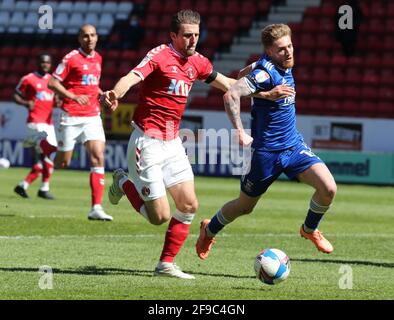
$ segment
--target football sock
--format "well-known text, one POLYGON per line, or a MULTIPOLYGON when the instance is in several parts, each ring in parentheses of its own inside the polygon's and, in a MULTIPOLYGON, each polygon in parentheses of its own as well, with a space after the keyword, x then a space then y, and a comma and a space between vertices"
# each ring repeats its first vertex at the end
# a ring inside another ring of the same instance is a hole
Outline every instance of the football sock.
POLYGON ((47 140, 42 140, 39 145, 42 151, 45 156, 50 157, 50 156, 52 153, 57 151, 57 147, 50 144, 49 143, 47 140))
POLYGON ((166 262, 170 262, 172 263, 175 257, 178 253, 188 236, 191 223, 195 215, 194 213, 183 213, 176 209, 176 211, 171 219, 166 233, 165 240, 161 256, 159 261, 166 262))
POLYGON ((305 232, 310 233, 311 233, 317 229, 319 224, 325 213, 328 209, 329 209, 330 205, 326 206, 320 205, 317 203, 312 199, 311 198, 310 204, 310 208, 308 211, 303 227, 305 232))
POLYGON ((34 182, 41 174, 43 171, 42 165, 41 162, 38 162, 34 164, 31 170, 24 180, 20 185, 21 186, 26 190, 30 184, 34 182), (26 183, 23 183, 24 182, 26 183))
POLYGON ((91 197, 92 203, 92 207, 97 204, 101 204, 102 202, 103 195, 104 191, 104 167, 92 167, 91 170, 90 177, 91 197))
POLYGON ((49 180, 52 174, 54 169, 54 165, 52 161, 48 158, 46 157, 43 162, 42 180, 42 184, 40 190, 43 191, 49 191, 49 180))
POLYGON ((123 191, 127 197, 129 201, 135 210, 145 216, 146 212, 145 208, 144 208, 143 212, 145 213, 141 212, 141 208, 144 204, 144 202, 141 198, 137 190, 131 180, 126 179, 128 180, 125 181, 119 186, 123 191))
POLYGON ((214 237, 219 231, 223 229, 225 225, 229 224, 232 221, 228 221, 223 215, 221 210, 219 210, 216 214, 211 220, 206 229, 208 237, 214 237))

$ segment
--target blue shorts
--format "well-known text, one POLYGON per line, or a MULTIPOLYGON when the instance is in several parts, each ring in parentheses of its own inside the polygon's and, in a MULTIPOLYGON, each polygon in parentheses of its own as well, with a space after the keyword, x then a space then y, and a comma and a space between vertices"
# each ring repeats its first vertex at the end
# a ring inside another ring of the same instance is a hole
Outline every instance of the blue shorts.
POLYGON ((296 179, 296 176, 306 170, 314 164, 323 162, 319 157, 315 155, 305 143, 301 143, 286 150, 274 151, 266 151, 255 149, 253 150, 250 169, 249 173, 241 177, 241 190, 249 196, 254 197, 262 195, 277 178, 284 172, 290 179, 296 179))

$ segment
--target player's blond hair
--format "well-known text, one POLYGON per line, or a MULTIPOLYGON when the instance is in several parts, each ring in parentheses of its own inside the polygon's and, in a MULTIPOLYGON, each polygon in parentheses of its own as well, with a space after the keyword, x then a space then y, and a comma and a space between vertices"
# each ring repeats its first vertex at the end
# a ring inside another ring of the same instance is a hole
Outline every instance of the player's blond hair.
POLYGON ((197 12, 192 10, 186 9, 178 12, 174 15, 173 15, 170 28, 170 31, 175 33, 177 34, 180 28, 181 23, 182 24, 195 24, 199 25, 200 23, 200 14, 197 12))
POLYGON ((262 43, 266 49, 267 48, 270 47, 273 43, 275 41, 285 36, 290 36, 291 38, 291 30, 289 26, 285 24, 273 24, 266 26, 261 32, 261 39, 262 43))

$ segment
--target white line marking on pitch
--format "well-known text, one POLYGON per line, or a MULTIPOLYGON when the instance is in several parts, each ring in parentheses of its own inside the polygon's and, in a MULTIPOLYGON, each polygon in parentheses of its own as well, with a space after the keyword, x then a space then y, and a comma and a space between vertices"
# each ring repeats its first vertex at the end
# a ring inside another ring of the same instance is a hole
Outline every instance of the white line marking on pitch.
MULTIPOLYGON (((57 238, 62 239, 85 238, 147 238, 162 237, 162 234, 131 234, 129 235, 50 235, 46 236, 38 235, 27 236, 23 235, 11 236, 0 236, 0 240, 4 239, 7 240, 17 240, 34 239, 57 238)), ((219 235, 219 237, 250 237, 254 238, 275 237, 296 237, 299 235, 296 233, 259 233, 253 234, 249 233, 245 234, 228 234, 224 233, 219 235)), ((382 238, 394 238, 394 234, 380 234, 372 233, 350 234, 334 234, 326 233, 328 236, 344 238, 350 237, 355 238, 375 237, 382 238)), ((193 238, 197 238, 197 235, 192 234, 188 237, 193 238)))

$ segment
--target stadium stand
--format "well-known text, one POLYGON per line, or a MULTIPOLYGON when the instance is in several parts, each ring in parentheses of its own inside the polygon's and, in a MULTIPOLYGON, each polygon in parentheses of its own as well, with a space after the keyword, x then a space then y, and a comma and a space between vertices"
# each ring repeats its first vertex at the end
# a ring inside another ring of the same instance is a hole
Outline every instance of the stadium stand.
MULTIPOLYGON (((335 17, 338 7, 344 1, 324 0, 320 5, 306 8, 299 22, 295 22, 302 8, 293 1, 287 1, 287 5, 294 2, 295 6, 290 6, 279 8, 272 7, 265 23, 259 25, 252 37, 259 39, 260 28, 271 22, 276 22, 287 15, 290 21, 295 21, 289 24, 293 31, 293 41, 295 45, 295 56, 296 64, 294 71, 296 80, 297 102, 297 113, 304 114, 375 117, 394 117, 394 105, 392 101, 394 90, 390 84, 394 83, 393 53, 394 5, 383 0, 377 1, 360 1, 365 19, 361 25, 355 55, 350 57, 345 56, 342 52, 340 44, 335 38, 335 17), (280 9, 287 14, 278 13, 280 9)), ((199 98, 194 99, 189 107, 199 109, 222 109, 222 94, 214 89, 210 89, 206 100, 199 98)), ((250 56, 246 61, 246 65, 258 59, 261 49, 256 47, 257 52, 249 52, 250 56)), ((242 105, 244 111, 249 110, 249 104, 245 101, 242 105)), ((214 65, 220 70, 220 61, 214 65)), ((234 75, 234 70, 226 73, 234 75)))

